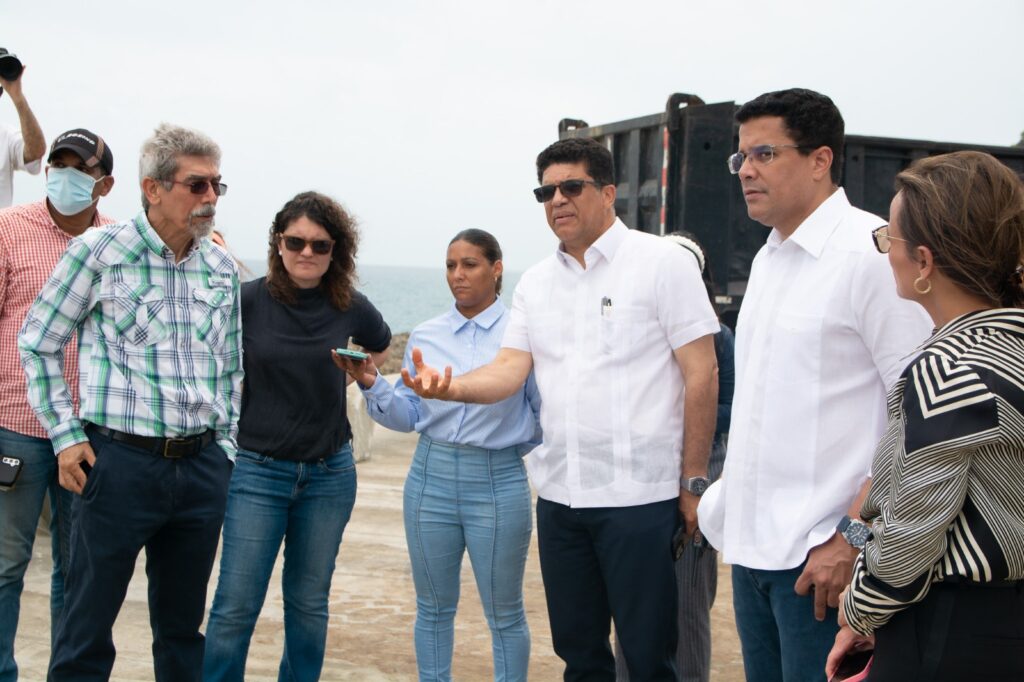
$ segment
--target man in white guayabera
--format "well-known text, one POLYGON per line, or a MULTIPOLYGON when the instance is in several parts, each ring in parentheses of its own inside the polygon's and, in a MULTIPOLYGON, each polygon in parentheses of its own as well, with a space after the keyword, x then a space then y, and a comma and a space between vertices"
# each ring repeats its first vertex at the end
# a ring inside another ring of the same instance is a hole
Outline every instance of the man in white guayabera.
POLYGON ((414 353, 415 377, 404 371, 406 383, 424 397, 469 402, 495 402, 520 389, 533 367, 540 394, 543 443, 528 456, 529 475, 538 493, 537 522, 541 567, 555 652, 565 661, 565 680, 614 681, 616 665, 608 642, 612 618, 632 681, 675 680, 676 594, 672 549, 674 532, 684 523, 684 533, 696 531, 696 506, 705 485, 717 410, 717 365, 712 336, 720 329, 694 258, 669 241, 628 228, 616 218, 612 154, 593 139, 567 139, 552 144, 538 156, 536 196, 559 243, 556 252, 524 273, 515 290, 511 317, 498 355, 492 363, 453 380, 448 367, 443 377, 414 353))

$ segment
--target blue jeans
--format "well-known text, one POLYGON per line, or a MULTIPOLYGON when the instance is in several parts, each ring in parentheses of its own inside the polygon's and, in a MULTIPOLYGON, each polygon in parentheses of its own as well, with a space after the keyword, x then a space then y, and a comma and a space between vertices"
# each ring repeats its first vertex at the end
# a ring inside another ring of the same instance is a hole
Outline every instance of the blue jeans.
POLYGON ((454 620, 460 592, 460 574, 463 555, 467 549, 491 634, 496 681, 527 680, 530 638, 523 601, 522 584, 532 527, 531 498, 524 465, 516 447, 493 451, 439 442, 421 435, 404 488, 404 513, 406 534, 417 598, 417 614, 414 633, 419 680, 450 680, 454 640, 454 620))
POLYGON ((268 584, 283 540, 284 544, 284 566, 282 576, 284 607, 284 648, 277 679, 284 681, 318 680, 322 667, 327 633, 329 592, 341 541, 355 502, 357 483, 351 445, 346 443, 336 454, 318 461, 305 463, 274 459, 245 449, 239 449, 228 495, 219 579, 207 627, 203 680, 243 680, 251 636, 266 596, 268 584))
POLYGON ((50 440, 23 435, 0 427, 0 454, 22 459, 22 472, 15 488, 0 492, 0 682, 12 682, 18 677, 13 651, 20 610, 20 600, 24 585, 24 576, 31 556, 44 496, 49 492, 51 515, 50 523, 53 564, 50 594, 52 640, 64 601, 64 573, 70 538, 71 493, 60 487, 57 481, 57 462, 50 440))
POLYGON ((199 629, 205 612, 206 593, 224 513, 231 465, 223 450, 212 441, 195 456, 172 459, 114 440, 87 426, 86 431, 96 458, 81 495, 74 498, 70 559, 66 579, 66 604, 60 620, 48 678, 50 682, 108 680, 116 656, 111 631, 127 592, 139 553, 145 548, 154 671, 156 682, 187 682, 200 680, 204 639, 199 629))
POLYGON ((803 564, 795 568, 778 571, 753 569, 732 565, 733 601, 737 629, 740 637, 746 678, 760 682, 825 682, 824 665, 838 629, 838 609, 828 607, 824 621, 815 620, 813 594, 802 596, 794 592, 794 585, 804 568, 803 564))

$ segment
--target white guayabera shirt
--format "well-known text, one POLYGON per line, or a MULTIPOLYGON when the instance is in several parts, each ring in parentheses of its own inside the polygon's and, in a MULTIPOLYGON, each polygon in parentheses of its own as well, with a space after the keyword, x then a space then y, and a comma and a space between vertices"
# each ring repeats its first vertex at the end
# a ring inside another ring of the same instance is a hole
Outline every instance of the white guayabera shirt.
POLYGON ((524 273, 515 291, 511 317, 501 346, 531 352, 540 395, 543 442, 526 459, 531 480, 542 499, 574 507, 623 507, 667 500, 678 496, 683 432, 683 378, 672 351, 720 329, 693 256, 667 240, 629 229, 618 220, 583 254, 587 269, 560 250, 524 273))
POLYGON ((713 546, 722 551, 724 561, 755 569, 782 570, 800 566, 810 549, 830 538, 870 471, 871 458, 886 422, 886 389, 896 381, 915 348, 929 336, 932 323, 919 305, 899 299, 887 257, 874 250, 870 231, 886 221, 852 206, 841 188, 818 207, 787 240, 774 229, 754 260, 736 331, 736 385, 724 476, 703 495, 698 512, 700 527, 713 546))

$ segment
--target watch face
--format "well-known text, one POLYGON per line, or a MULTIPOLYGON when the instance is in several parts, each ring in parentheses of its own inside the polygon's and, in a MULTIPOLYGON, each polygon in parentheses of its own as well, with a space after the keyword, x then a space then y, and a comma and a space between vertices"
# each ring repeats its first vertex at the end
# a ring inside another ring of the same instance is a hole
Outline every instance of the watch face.
POLYGON ((858 522, 851 522, 843 534, 849 543, 856 548, 863 549, 872 532, 868 525, 858 522))
POLYGON ((709 479, 702 477, 694 477, 686 481, 686 485, 684 486, 692 495, 701 496, 706 491, 710 484, 709 479))

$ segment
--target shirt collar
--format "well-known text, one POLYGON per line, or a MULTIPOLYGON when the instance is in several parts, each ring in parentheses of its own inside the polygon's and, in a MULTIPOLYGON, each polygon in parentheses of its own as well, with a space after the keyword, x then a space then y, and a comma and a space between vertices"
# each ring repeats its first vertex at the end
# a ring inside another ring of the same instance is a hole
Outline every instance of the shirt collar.
POLYGON ((467 318, 460 313, 454 303, 448 313, 449 323, 453 332, 458 332, 469 323, 473 323, 485 329, 489 329, 501 318, 505 311, 505 307, 499 297, 493 304, 472 318, 467 318))
POLYGON ((787 240, 783 240, 781 234, 774 228, 768 237, 768 245, 777 248, 785 241, 790 241, 804 250, 815 259, 820 257, 830 237, 846 215, 850 207, 850 203, 843 188, 839 187, 807 217, 787 240))
MULTIPOLYGON (((145 209, 136 216, 135 222, 136 229, 143 241, 149 249, 163 258, 174 261, 175 257, 174 253, 168 245, 162 240, 149 221, 145 209)), ((199 249, 203 240, 199 239, 193 238, 188 252, 182 260, 187 260, 199 249)))
MULTIPOLYGON (((593 263, 597 256, 603 257, 607 262, 611 262, 628 234, 628 228, 617 217, 613 223, 584 253, 584 259, 588 267, 593 263)), ((570 265, 570 261, 576 262, 574 258, 565 252, 562 244, 560 242, 556 254, 563 265, 570 265)))

